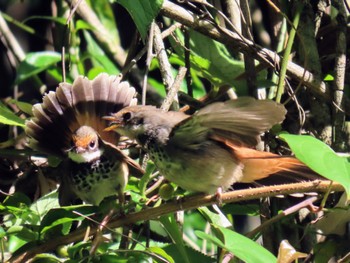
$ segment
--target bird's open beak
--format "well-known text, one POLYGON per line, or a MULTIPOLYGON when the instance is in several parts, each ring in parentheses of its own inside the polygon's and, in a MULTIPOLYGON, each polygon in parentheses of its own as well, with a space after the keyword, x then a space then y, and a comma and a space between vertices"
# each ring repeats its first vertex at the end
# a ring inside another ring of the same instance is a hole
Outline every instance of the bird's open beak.
POLYGON ((109 121, 110 121, 109 125, 103 130, 108 132, 111 131, 112 131, 118 128, 121 124, 121 123, 118 119, 113 116, 103 116, 102 119, 109 121))
POLYGON ((116 124, 112 124, 110 125, 103 130, 103 131, 110 132, 108 131, 113 131, 117 128, 118 128, 119 125, 116 124))

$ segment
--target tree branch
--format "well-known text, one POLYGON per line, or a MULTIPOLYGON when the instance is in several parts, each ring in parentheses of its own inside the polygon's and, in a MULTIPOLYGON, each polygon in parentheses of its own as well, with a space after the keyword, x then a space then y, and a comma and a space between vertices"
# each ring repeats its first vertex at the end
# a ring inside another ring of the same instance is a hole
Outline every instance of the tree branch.
MULTIPOLYGON (((257 199, 275 196, 278 195, 285 195, 294 193, 317 192, 327 192, 331 186, 331 191, 344 191, 343 187, 337 183, 330 185, 330 181, 315 180, 315 181, 264 187, 232 191, 223 193, 221 199, 223 203, 230 203, 257 199)), ((160 216, 179 211, 195 209, 199 207, 212 205, 217 203, 217 195, 195 195, 167 203, 155 208, 145 208, 141 211, 128 214, 113 220, 108 224, 107 228, 117 228, 127 224, 132 224, 141 221, 156 219, 160 216)), ((86 230, 84 227, 83 229, 79 229, 65 236, 58 237, 52 240, 47 241, 41 245, 31 249, 25 252, 21 255, 11 259, 10 262, 24 262, 37 254, 47 252, 53 250, 58 246, 82 240, 85 234, 86 230)), ((90 230, 90 235, 94 235, 98 229, 98 225, 90 230)))

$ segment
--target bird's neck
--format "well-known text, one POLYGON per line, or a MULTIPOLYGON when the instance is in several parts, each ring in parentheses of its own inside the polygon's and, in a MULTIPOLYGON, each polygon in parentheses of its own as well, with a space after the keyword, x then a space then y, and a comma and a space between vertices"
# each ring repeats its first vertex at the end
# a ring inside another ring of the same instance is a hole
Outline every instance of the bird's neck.
POLYGON ((147 129, 145 133, 139 134, 137 138, 138 142, 146 148, 148 148, 153 145, 156 144, 159 146, 166 145, 169 139, 170 131, 171 130, 165 127, 160 126, 158 127, 154 127, 151 129, 147 129))
POLYGON ((68 157, 73 161, 77 163, 90 163, 95 161, 99 159, 102 155, 104 151, 103 148, 99 148, 98 150, 92 152, 88 152, 80 153, 70 152, 68 153, 68 157))

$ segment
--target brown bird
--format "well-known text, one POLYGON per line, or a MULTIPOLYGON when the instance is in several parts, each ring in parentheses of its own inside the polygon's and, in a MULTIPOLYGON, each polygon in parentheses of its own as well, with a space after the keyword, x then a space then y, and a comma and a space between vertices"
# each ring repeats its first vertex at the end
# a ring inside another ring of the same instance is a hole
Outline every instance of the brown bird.
POLYGON ((110 76, 106 74, 101 74, 91 81, 84 77, 80 76, 71 84, 61 82, 55 92, 51 91, 43 97, 43 102, 33 105, 33 118, 26 123, 26 132, 29 137, 29 144, 33 149, 62 158, 64 160, 59 167, 62 171, 59 192, 60 205, 67 205, 71 203, 78 197, 86 202, 98 205, 104 198, 118 193, 121 201, 128 177, 130 167, 135 172, 140 172, 141 168, 130 158, 126 156, 115 146, 119 140, 119 135, 102 131, 107 127, 107 123, 101 116, 120 110, 125 107, 136 104, 135 91, 127 82, 119 82, 118 76, 110 76))
POLYGON ((214 103, 201 109, 191 116, 184 113, 171 111, 165 112, 152 106, 133 106, 127 107, 114 114, 104 118, 111 122, 106 131, 114 130, 120 134, 136 140, 149 155, 161 173, 168 179, 186 190, 213 194, 220 188, 224 190, 230 187, 234 182, 252 182, 267 177, 272 174, 284 172, 296 172, 307 167, 293 157, 282 157, 273 153, 263 152, 252 149, 260 140, 261 133, 269 129, 274 125, 282 122, 285 117, 286 111, 283 105, 267 100, 256 100, 252 98, 245 97, 234 100, 214 103))

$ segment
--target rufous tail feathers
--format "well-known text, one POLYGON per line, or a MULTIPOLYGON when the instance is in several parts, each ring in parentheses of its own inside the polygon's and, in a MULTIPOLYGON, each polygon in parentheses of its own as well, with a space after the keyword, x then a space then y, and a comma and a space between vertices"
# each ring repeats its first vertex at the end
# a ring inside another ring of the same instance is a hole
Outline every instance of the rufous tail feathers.
POLYGON ((276 175, 276 174, 284 176, 289 177, 294 174, 296 178, 306 180, 310 180, 321 179, 322 177, 317 174, 297 159, 292 157, 282 156, 273 153, 260 151, 242 146, 239 146, 224 138, 214 135, 213 139, 223 143, 230 149, 231 149, 234 156, 237 159, 244 165, 243 172, 243 176, 239 182, 245 183, 249 183, 269 177, 271 175, 276 175))
MULTIPOLYGON (((284 172, 295 173, 301 175, 305 175, 305 170, 308 170, 307 166, 295 158, 291 157, 285 157, 275 154, 268 152, 264 152, 244 147, 231 146, 234 150, 235 155, 241 162, 244 166, 243 172, 243 176, 241 182, 245 183, 249 183, 255 181, 260 180, 274 174, 279 174, 284 172)), ((310 169, 310 174, 314 173, 310 169)))

